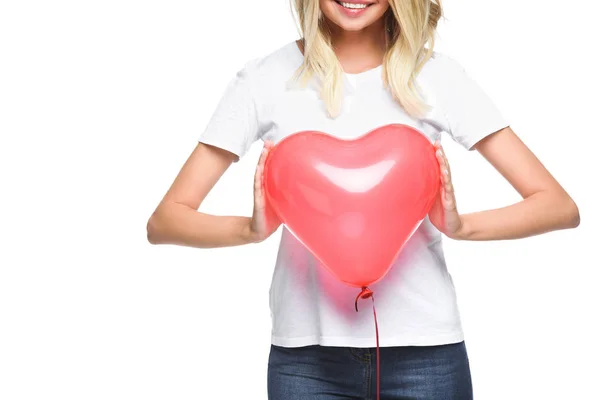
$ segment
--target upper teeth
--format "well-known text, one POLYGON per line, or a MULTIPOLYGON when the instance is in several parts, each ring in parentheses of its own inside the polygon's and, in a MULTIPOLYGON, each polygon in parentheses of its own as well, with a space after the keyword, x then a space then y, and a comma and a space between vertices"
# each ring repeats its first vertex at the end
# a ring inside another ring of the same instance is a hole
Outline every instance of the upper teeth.
POLYGON ((366 8, 367 6, 367 4, 362 4, 350 3, 340 2, 341 5, 347 8, 352 8, 359 9, 366 8))

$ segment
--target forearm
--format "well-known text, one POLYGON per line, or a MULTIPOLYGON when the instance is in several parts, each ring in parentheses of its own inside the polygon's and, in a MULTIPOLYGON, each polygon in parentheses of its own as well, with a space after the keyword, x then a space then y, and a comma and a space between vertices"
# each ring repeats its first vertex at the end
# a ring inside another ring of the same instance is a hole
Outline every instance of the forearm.
POLYGON ((577 207, 568 195, 539 192, 515 204, 502 208, 461 215, 462 226, 455 238, 461 240, 502 240, 523 238, 540 234, 551 231, 576 227, 579 223, 579 213, 577 207))
POLYGON ((159 206, 148 222, 148 241, 153 244, 171 244, 191 247, 204 248, 226 247, 246 244, 252 242, 250 231, 250 218, 238 216, 216 216, 200 212, 182 204, 172 203, 159 206))

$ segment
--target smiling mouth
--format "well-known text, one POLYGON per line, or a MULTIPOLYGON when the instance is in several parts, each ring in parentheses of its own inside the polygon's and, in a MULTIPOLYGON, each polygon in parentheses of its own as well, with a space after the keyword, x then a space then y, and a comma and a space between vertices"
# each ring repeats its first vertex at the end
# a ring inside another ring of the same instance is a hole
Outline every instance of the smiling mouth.
POLYGON ((345 8, 355 10, 361 10, 366 8, 372 5, 374 3, 349 3, 342 1, 335 0, 336 3, 345 8))

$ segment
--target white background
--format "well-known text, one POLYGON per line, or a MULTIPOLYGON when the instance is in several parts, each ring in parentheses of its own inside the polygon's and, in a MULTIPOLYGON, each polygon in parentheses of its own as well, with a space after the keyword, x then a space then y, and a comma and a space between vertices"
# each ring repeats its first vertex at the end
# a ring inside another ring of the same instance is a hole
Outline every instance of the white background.
MULTIPOLYGON (((229 80, 248 59, 264 55, 298 37, 287 0, 240 1, 5 1, 0 8, 0 161, 1 172, 0 333, 0 399, 265 399, 270 323, 267 297, 280 232, 261 244, 228 249, 204 250, 171 246, 152 246, 146 242, 146 221, 189 154, 229 80)), ((595 1, 561 2, 511 0, 449 0, 444 3, 448 20, 440 22, 438 49, 458 59, 501 108, 516 131, 572 195, 580 207, 582 222, 580 228, 512 242, 475 243, 444 241, 448 263, 458 291, 477 400, 600 399, 598 380, 600 354, 598 245, 598 108, 599 78, 597 15, 600 9, 595 1)), ((468 153, 446 138, 461 212, 504 206, 519 199, 515 191, 476 153, 468 153)), ((251 215, 252 177, 261 146, 257 141, 249 154, 228 171, 200 209, 217 214, 251 215)))

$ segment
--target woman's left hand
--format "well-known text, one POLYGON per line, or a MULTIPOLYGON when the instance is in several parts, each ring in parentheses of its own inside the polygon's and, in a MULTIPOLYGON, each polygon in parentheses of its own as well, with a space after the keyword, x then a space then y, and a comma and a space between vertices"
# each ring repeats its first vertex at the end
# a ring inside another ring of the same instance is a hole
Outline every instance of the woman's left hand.
POLYGON ((452 184, 450 168, 447 159, 439 141, 435 141, 436 155, 440 168, 440 189, 435 201, 429 213, 429 218, 432 224, 441 232, 451 238, 459 238, 462 225, 462 221, 457 209, 453 186, 452 184))

